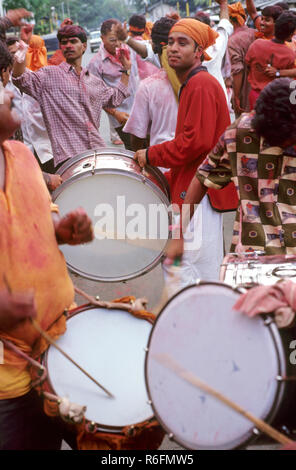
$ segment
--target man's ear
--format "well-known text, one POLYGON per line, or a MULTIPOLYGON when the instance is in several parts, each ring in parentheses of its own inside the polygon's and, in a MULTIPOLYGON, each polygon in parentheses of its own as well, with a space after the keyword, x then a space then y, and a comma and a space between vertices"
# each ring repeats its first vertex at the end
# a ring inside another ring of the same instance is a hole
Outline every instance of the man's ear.
POLYGON ((87 42, 83 43, 83 54, 84 54, 87 48, 87 42))

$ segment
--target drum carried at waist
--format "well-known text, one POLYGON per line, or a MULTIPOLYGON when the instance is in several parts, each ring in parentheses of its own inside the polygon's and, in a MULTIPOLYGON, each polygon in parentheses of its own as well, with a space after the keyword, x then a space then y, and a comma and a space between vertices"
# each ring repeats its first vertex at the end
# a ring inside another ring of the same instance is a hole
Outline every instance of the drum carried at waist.
POLYGON ((155 267, 161 261, 170 234, 169 189, 166 179, 157 168, 147 167, 143 172, 133 158, 133 153, 126 150, 110 148, 101 148, 87 151, 67 161, 59 170, 64 182, 53 194, 53 201, 58 204, 61 216, 80 206, 84 208, 93 223, 95 237, 92 242, 84 245, 74 246, 65 245, 60 247, 64 254, 68 267, 75 273, 92 280, 106 282, 114 282, 128 280, 142 275, 155 267))

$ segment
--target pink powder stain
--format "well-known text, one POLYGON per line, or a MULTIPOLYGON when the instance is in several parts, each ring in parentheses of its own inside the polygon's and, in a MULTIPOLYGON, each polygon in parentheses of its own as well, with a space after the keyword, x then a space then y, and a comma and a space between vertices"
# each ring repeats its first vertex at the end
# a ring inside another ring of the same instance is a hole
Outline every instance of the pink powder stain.
POLYGON ((39 246, 36 242, 32 241, 30 241, 28 245, 28 256, 30 264, 35 267, 39 269, 46 267, 47 261, 47 255, 39 251, 39 246))

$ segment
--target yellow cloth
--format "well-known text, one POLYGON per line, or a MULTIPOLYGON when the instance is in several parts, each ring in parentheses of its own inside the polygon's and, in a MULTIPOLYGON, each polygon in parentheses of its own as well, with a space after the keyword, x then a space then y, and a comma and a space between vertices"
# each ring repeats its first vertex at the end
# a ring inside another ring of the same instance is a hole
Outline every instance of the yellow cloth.
POLYGON ((246 18, 246 14, 244 9, 241 3, 239 2, 236 3, 231 5, 228 5, 228 10, 230 19, 233 18, 235 18, 241 27, 242 26, 245 24, 246 18))
POLYGON ((151 34, 153 26, 153 23, 149 21, 146 21, 145 31, 142 37, 143 37, 144 40, 151 40, 151 34))
POLYGON ((32 35, 29 46, 26 56, 26 64, 29 69, 33 71, 36 71, 43 67, 47 65, 47 52, 44 40, 40 36, 36 35, 32 35))
POLYGON ((175 70, 170 67, 168 63, 167 52, 167 46, 162 47, 161 64, 163 68, 164 68, 167 74, 169 80, 174 92, 176 99, 178 103, 179 92, 181 85, 181 84, 176 74, 175 70))
POLYGON ((195 41, 204 50, 204 56, 205 60, 211 60, 211 58, 205 51, 209 47, 214 44, 219 34, 207 25, 195 19, 185 18, 179 21, 171 28, 170 33, 177 32, 181 32, 185 34, 195 41))
MULTIPOLYGON (((56 211, 56 207, 51 207, 51 199, 38 164, 30 150, 20 142, 6 141, 2 147, 5 156, 6 170, 5 191, 0 190, 0 218, 1 222, 0 239, 0 290, 7 289, 5 278, 13 292, 26 292, 33 289, 37 314, 37 322, 52 337, 56 338, 65 331, 65 316, 61 313, 73 303, 74 295, 73 285, 68 273, 64 258, 58 247, 51 215, 51 209, 56 211)), ((28 392, 30 388, 30 377, 28 363, 10 350, 4 347, 4 364, 0 364, 0 399, 18 397, 28 392)), ((47 345, 28 319, 9 332, 0 331, 0 337, 12 342, 28 355, 36 357, 47 345)))

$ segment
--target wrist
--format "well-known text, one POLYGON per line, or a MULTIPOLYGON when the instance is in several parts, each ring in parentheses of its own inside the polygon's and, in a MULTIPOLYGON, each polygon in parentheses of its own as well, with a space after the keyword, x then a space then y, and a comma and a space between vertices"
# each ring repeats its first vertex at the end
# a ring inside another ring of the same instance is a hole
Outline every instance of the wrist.
POLYGON ((128 34, 127 36, 122 42, 126 44, 127 44, 130 38, 130 37, 128 34))

